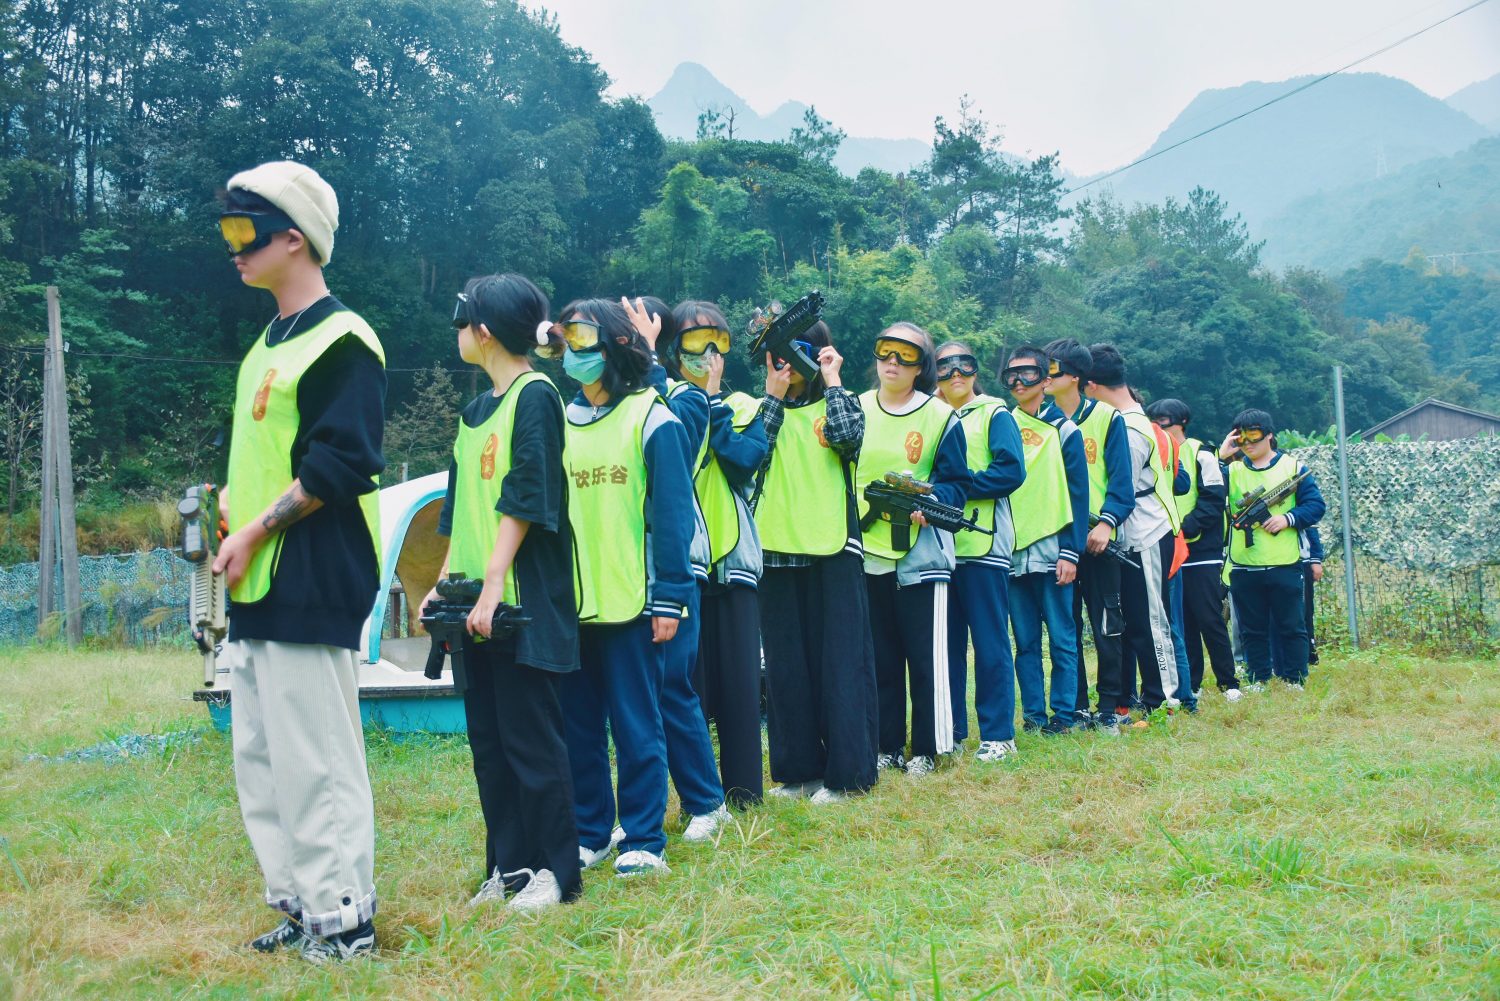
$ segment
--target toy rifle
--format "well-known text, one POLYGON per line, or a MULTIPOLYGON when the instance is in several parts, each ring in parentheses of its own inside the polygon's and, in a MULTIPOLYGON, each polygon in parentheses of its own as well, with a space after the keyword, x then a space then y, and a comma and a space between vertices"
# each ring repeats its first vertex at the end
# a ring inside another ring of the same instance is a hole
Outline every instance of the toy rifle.
POLYGON ((1243 497, 1239 503, 1231 524, 1231 529, 1244 531, 1246 548, 1254 547, 1254 529, 1263 524, 1272 517, 1270 508, 1294 494, 1299 483, 1311 474, 1305 467, 1293 477, 1269 490, 1263 485, 1243 497))
POLYGON ((752 359, 760 359, 766 351, 786 363, 810 382, 819 375, 820 369, 816 357, 811 357, 794 343, 820 320, 825 300, 820 291, 812 290, 786 310, 777 302, 773 302, 764 310, 756 308, 749 325, 749 331, 754 337, 748 349, 752 359))
MULTIPOLYGON (((1107 543, 1103 553, 1118 562, 1136 569, 1141 569, 1140 563, 1131 558, 1130 554, 1112 537, 1107 543)), ((1095 527, 1100 522, 1096 516, 1090 515, 1090 528, 1095 527)))
POLYGON ((984 528, 977 523, 977 510, 967 519, 962 508, 942 503, 932 496, 932 484, 915 478, 910 472, 897 473, 887 472, 882 480, 870 482, 862 493, 870 508, 859 524, 863 532, 879 519, 891 524, 892 548, 900 552, 911 549, 911 514, 919 511, 930 525, 949 532, 968 530, 994 535, 992 530, 984 528))
MULTIPOLYGON (((462 639, 468 632, 467 621, 483 589, 483 580, 469 579, 464 574, 450 574, 448 578, 437 582, 438 600, 426 603, 419 620, 433 639, 434 645, 425 667, 424 676, 433 680, 440 678, 444 654, 450 657, 455 691, 464 691, 468 687, 463 655, 462 639)), ((506 638, 531 621, 520 606, 501 603, 497 607, 492 620, 491 639, 506 638)))
POLYGON ((227 587, 222 573, 215 574, 212 568, 218 551, 220 518, 217 488, 209 483, 188 488, 178 506, 182 530, 180 556, 192 565, 189 593, 188 615, 191 634, 204 657, 204 687, 215 686, 217 654, 227 633, 227 587))

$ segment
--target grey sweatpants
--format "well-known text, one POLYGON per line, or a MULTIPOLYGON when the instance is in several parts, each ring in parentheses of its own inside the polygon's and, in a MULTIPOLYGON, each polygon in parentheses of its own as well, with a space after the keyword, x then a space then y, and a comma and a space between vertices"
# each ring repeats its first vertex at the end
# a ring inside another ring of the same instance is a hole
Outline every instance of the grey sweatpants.
POLYGON ((377 903, 373 883, 374 817, 358 703, 356 652, 338 647, 242 639, 226 646, 231 668, 231 715, 236 783, 245 826, 265 879, 267 904, 289 914, 299 913, 308 932, 322 936, 353 929, 373 915, 377 903))

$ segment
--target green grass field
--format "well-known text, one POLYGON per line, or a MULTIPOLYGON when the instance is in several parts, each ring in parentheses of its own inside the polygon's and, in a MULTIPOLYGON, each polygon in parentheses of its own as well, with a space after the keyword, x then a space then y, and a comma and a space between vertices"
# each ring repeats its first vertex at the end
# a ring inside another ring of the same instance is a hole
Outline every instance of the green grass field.
POLYGON ((740 817, 715 846, 684 847, 674 801, 665 878, 628 882, 588 872, 581 902, 531 918, 463 906, 478 881, 479 813, 464 740, 368 738, 377 809, 380 954, 372 961, 319 970, 292 956, 260 957, 237 944, 272 924, 235 802, 228 737, 207 730, 204 709, 186 700, 199 664, 186 652, 0 651, 0 998, 292 997, 943 998, 1500 998, 1500 679, 1493 663, 1421 660, 1379 651, 1324 663, 1303 695, 1274 687, 1233 707, 1207 691, 1203 714, 1109 740, 1091 735, 1022 741, 1018 761, 987 767, 969 757, 921 782, 889 777, 869 797, 833 808, 774 802, 740 817), (201 740, 119 763, 34 760, 128 733, 200 730, 201 740))

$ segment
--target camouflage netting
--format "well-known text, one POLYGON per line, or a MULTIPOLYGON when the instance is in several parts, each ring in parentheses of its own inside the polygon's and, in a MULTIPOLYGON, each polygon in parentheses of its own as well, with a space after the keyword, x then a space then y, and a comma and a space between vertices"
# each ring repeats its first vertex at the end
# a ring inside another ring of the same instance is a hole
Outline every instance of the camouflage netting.
MULTIPOLYGON (((1355 552, 1395 566, 1414 570, 1441 571, 1500 565, 1500 436, 1444 442, 1366 443, 1348 445, 1349 492, 1353 514, 1351 529, 1355 552)), ((1320 527, 1325 548, 1332 556, 1342 551, 1337 449, 1333 446, 1314 446, 1292 452, 1312 470, 1329 508, 1320 527)))
MULTIPOLYGON (((84 634, 133 642, 172 640, 189 643, 186 626, 186 604, 188 596, 188 565, 167 548, 124 555, 80 558, 80 582, 84 634)), ((37 562, 0 568, 0 643, 26 642, 57 632, 60 623, 38 623, 39 570, 37 562)), ((60 576, 57 581, 57 594, 62 592, 60 576)))

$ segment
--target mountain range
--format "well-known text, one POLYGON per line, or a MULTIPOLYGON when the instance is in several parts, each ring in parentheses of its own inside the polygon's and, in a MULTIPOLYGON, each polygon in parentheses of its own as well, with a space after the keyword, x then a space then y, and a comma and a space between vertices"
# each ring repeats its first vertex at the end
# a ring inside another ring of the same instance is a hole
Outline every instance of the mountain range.
MULTIPOLYGON (((1309 87, 1310 77, 1203 91, 1184 108, 1144 153, 1160 155, 1087 188, 1076 197, 1108 196, 1126 204, 1184 197, 1196 185, 1214 190, 1245 219, 1253 237, 1266 241, 1264 259, 1271 265, 1305 264, 1334 269, 1356 264, 1367 255, 1400 260, 1416 244, 1430 254, 1486 250, 1500 228, 1500 140, 1484 141, 1500 130, 1500 74, 1468 86, 1443 101, 1398 78, 1365 73, 1337 75, 1309 87), (1267 106, 1175 149, 1170 147, 1263 104, 1267 106)), ((710 109, 733 117, 736 137, 780 141, 801 123, 808 106, 792 100, 762 116, 700 64, 683 62, 649 104, 664 135, 689 140, 696 135, 699 115, 710 109)), ((849 176, 868 164, 894 173, 924 162, 932 149, 923 141, 849 137, 842 143, 834 164, 849 176)), ((1474 267, 1500 269, 1500 256, 1472 259, 1474 267)))
MULTIPOLYGON (((765 141, 785 140, 793 128, 801 126, 808 105, 795 101, 787 101, 767 115, 761 116, 741 97, 718 80, 708 69, 697 63, 685 62, 678 65, 663 88, 647 101, 663 134, 671 138, 691 140, 697 135, 699 115, 711 110, 726 116, 732 114, 735 138, 765 141)), ((904 172, 926 161, 931 152, 930 144, 916 139, 888 139, 850 136, 844 140, 834 159, 834 167, 853 177, 865 166, 873 166, 892 173, 904 172)))

